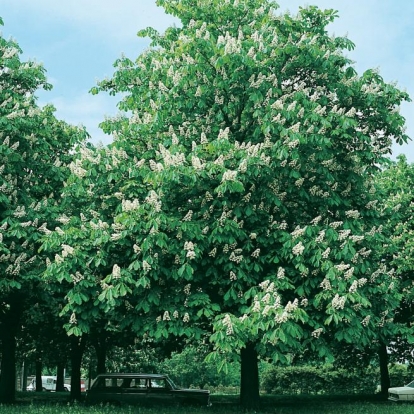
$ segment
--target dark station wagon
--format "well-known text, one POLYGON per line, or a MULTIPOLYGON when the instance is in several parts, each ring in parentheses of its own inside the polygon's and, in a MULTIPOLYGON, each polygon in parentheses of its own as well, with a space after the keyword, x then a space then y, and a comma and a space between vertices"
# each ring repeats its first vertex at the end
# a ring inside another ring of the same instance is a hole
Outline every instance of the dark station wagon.
POLYGON ((95 380, 91 388, 87 391, 86 400, 87 404, 130 404, 139 405, 166 404, 170 405, 177 404, 194 404, 208 406, 210 405, 210 391, 199 389, 185 389, 177 387, 167 375, 159 374, 125 373, 108 373, 98 375, 95 380))

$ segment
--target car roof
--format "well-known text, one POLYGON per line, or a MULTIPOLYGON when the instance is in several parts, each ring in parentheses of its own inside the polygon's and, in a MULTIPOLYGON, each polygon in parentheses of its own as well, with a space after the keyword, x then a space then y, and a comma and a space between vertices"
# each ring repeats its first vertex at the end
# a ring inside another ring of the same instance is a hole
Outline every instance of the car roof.
POLYGON ((128 378, 132 377, 137 378, 165 378, 168 376, 165 374, 157 374, 137 373, 104 373, 102 374, 98 374, 96 378, 100 377, 113 378, 119 378, 121 377, 128 378))

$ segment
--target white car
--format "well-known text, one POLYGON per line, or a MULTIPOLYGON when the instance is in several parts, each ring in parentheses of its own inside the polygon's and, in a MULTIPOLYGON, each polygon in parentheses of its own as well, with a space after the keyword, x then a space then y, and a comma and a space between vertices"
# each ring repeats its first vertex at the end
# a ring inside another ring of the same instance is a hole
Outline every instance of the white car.
POLYGON ((406 385, 407 386, 390 388, 388 390, 388 400, 395 401, 414 401, 414 381, 413 381, 406 385))
MULTIPOLYGON (((56 376, 42 376, 42 387, 43 391, 55 391, 56 389, 56 376)), ((35 391, 36 389, 36 381, 37 380, 33 379, 32 380, 25 390, 29 391, 35 391)), ((69 392, 71 389, 71 385, 65 383, 64 386, 64 390, 69 392)))

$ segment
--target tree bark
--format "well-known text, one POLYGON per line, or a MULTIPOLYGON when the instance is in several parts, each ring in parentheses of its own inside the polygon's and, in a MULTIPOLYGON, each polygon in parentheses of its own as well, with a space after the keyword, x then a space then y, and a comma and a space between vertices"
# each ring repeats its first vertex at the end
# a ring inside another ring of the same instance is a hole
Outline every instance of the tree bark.
POLYGON ((245 409, 258 409, 260 403, 259 384, 258 361, 258 355, 254 343, 248 343, 241 351, 241 378, 240 401, 241 406, 245 409))
POLYGON ((42 360, 40 352, 38 351, 36 354, 35 368, 36 386, 36 392, 41 392, 43 391, 42 374, 42 360))
POLYGON ((16 383, 16 336, 21 325, 22 305, 19 300, 18 295, 10 300, 8 308, 3 315, 2 321, 0 321, 1 349, 1 365, 0 388, 0 403, 12 403, 15 401, 16 383))
POLYGON ((380 369, 381 383, 381 396, 386 399, 388 395, 388 388, 390 388, 390 380, 388 366, 388 357, 387 348, 385 344, 381 342, 378 350, 379 358, 380 369))
POLYGON ((64 364, 58 364, 57 369, 56 387, 56 391, 58 392, 62 392, 65 390, 64 387, 64 374, 65 370, 64 368, 64 364))
POLYGON ((86 336, 79 337, 73 336, 71 338, 71 394, 70 396, 72 400, 80 401, 82 396, 81 393, 81 366, 83 355, 85 349, 86 343, 86 336))
POLYGON ((27 361, 24 361, 22 365, 22 384, 21 391, 26 391, 27 385, 28 370, 28 366, 27 361))
MULTIPOLYGON (((0 393, 0 402, 6 404, 15 402, 15 384, 16 380, 15 365, 15 360, 16 340, 13 332, 9 331, 9 332, 2 332, 2 344, 1 353, 2 357, 1 362, 0 393)), ((4 329, 7 331, 7 328, 2 328, 4 329)))
POLYGON ((107 348, 105 342, 106 341, 96 341, 94 345, 97 359, 97 364, 96 368, 97 374, 101 374, 106 372, 106 360, 107 348))

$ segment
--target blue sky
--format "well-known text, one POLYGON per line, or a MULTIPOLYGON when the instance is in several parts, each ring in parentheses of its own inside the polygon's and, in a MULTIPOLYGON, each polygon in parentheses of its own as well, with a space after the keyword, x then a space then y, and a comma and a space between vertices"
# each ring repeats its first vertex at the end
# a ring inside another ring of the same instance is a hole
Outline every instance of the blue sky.
MULTIPOLYGON (((57 109, 57 116, 73 124, 84 124, 95 142, 109 143, 111 139, 98 129, 98 124, 107 116, 115 115, 117 99, 101 94, 93 96, 87 92, 98 81, 113 74, 113 63, 122 53, 131 58, 136 58, 148 45, 147 41, 136 36, 138 30, 151 26, 161 31, 174 23, 174 19, 155 5, 155 0, 67 0, 63 1, 49 0, 1 0, 0 15, 5 22, 1 30, 4 37, 16 39, 24 52, 23 58, 36 60, 44 64, 50 81, 54 86, 52 91, 38 94, 40 104, 53 103, 57 109)), ((325 8, 332 8, 339 11, 339 18, 328 28, 332 33, 348 36, 356 45, 356 49, 347 55, 354 60, 358 74, 369 68, 378 68, 386 81, 395 82, 414 99, 414 2, 410 0, 308 0, 279 0, 280 10, 296 13, 299 7, 310 4, 325 8)), ((403 105, 401 112, 406 118, 408 136, 414 137, 414 102, 403 105)), ((414 163, 414 141, 406 145, 393 147, 393 157, 401 153, 406 154, 409 161, 414 163)))

